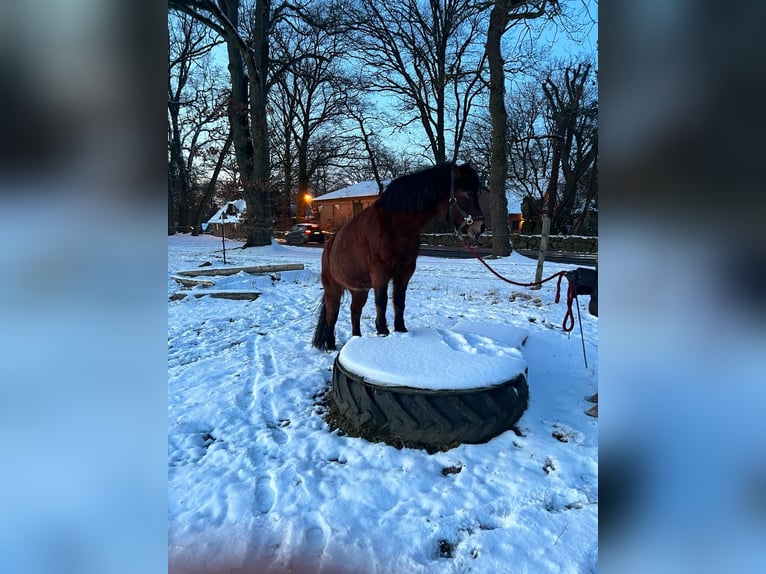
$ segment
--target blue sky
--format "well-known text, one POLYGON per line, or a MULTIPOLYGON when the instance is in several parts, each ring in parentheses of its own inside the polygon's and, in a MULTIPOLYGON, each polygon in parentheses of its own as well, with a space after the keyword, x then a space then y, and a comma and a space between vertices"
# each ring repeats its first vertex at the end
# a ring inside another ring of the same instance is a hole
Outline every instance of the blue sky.
MULTIPOLYGON (((554 57, 566 61, 573 57, 592 55, 597 61, 598 23, 598 0, 570 0, 564 5, 570 14, 575 14, 581 23, 581 29, 573 33, 564 31, 561 26, 548 23, 540 36, 541 44, 548 44, 554 57)), ((378 130, 383 139, 389 147, 395 146, 404 152, 416 154, 422 150, 427 140, 419 122, 415 122, 405 132, 394 132, 383 129, 378 130)), ((219 54, 219 64, 225 71, 226 65, 225 48, 221 46, 217 50, 219 54)), ((509 31, 504 39, 509 45, 513 40, 513 31, 509 31)), ((387 99, 378 94, 377 98, 380 102, 387 99)), ((506 50, 506 60, 510 59, 510 52, 506 50)), ((513 79, 509 77, 506 81, 510 83, 513 79)), ((522 77, 515 78, 523 81, 522 77)))

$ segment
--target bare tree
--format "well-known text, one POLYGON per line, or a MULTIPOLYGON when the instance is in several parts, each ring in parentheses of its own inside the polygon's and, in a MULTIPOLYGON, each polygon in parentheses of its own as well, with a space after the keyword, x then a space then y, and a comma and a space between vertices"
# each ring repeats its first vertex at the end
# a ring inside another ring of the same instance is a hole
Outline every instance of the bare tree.
POLYGON ((352 28, 359 65, 367 73, 370 89, 393 97, 398 103, 398 110, 402 116, 396 127, 403 130, 415 122, 423 129, 433 160, 438 163, 457 158, 472 104, 485 87, 479 79, 484 63, 484 54, 478 39, 482 31, 483 21, 475 5, 464 0, 395 0, 383 3, 373 0, 361 0, 348 10, 348 21, 352 28))
MULTIPOLYGON (((299 215, 306 211, 311 202, 305 198, 309 195, 312 178, 319 167, 344 153, 345 141, 336 135, 344 118, 346 94, 339 65, 347 49, 333 13, 325 16, 322 3, 312 9, 305 9, 284 22, 272 35, 272 51, 276 59, 285 63, 281 73, 275 81, 274 92, 278 92, 278 98, 273 98, 275 111, 275 128, 281 125, 281 140, 284 147, 283 167, 295 171, 297 211, 299 215)), ((292 173, 284 172, 285 191, 292 190, 292 173)))
MULTIPOLYGON (((543 89, 550 112, 551 122, 558 137, 554 142, 554 153, 556 142, 560 143, 559 158, 563 185, 558 188, 557 209, 552 211, 554 231, 571 231, 574 227, 574 211, 586 208, 589 201, 585 201, 585 205, 579 205, 586 178, 594 164, 598 148, 597 126, 598 112, 597 100, 588 88, 596 84, 591 77, 592 63, 585 62, 569 65, 556 77, 551 73, 543 83, 543 89)), ((590 185, 588 191, 591 196, 596 192, 597 186, 590 185)), ((554 154, 553 165, 556 168, 556 159, 554 154)))
POLYGON ((278 81, 270 95, 268 108, 270 132, 270 151, 272 158, 272 165, 279 167, 274 176, 272 195, 275 216, 279 226, 283 227, 292 222, 294 216, 292 202, 294 174, 294 166, 296 159, 292 129, 292 125, 297 114, 297 104, 293 92, 285 88, 286 81, 278 81))
POLYGON ((270 244, 273 233, 273 220, 268 188, 270 172, 266 105, 270 81, 269 39, 272 28, 283 12, 293 8, 285 3, 273 9, 270 0, 256 0, 251 8, 243 6, 243 0, 168 0, 169 8, 188 14, 217 33, 226 43, 231 81, 231 97, 229 101, 228 112, 234 149, 247 210, 245 225, 247 236, 245 247, 270 244))
POLYGON ((382 193, 383 189, 383 179, 381 175, 381 164, 385 151, 379 138, 373 129, 369 126, 370 104, 360 94, 355 97, 347 97, 345 101, 345 107, 348 117, 354 123, 354 128, 358 129, 361 144, 369 161, 370 172, 378 187, 378 194, 382 193))
POLYGON ((201 231, 202 220, 205 215, 205 210, 206 206, 211 205, 212 199, 216 191, 219 177, 231 148, 232 142, 231 132, 229 131, 225 141, 220 149, 210 148, 211 154, 216 154, 216 160, 211 174, 205 185, 202 193, 197 203, 194 212, 192 235, 198 235, 201 231))
POLYGON ((591 71, 592 63, 585 61, 566 64, 557 62, 543 72, 538 80, 529 82, 520 88, 510 106, 509 133, 510 145, 509 164, 514 190, 529 197, 525 202, 525 230, 535 233, 541 232, 543 206, 547 194, 549 215, 553 232, 567 231, 582 232, 587 224, 588 213, 597 197, 597 171, 595 167, 598 150, 598 109, 596 84, 591 71))
POLYGON ((208 64, 194 80, 195 99, 189 105, 182 123, 184 127, 184 147, 187 157, 187 171, 190 175, 191 188, 190 215, 193 236, 201 232, 201 221, 224 162, 231 148, 231 132, 226 117, 227 104, 231 93, 222 87, 215 66, 208 64))
POLYGON ((482 166, 486 171, 490 164, 491 136, 491 120, 487 109, 482 109, 480 113, 473 114, 469 123, 466 128, 462 149, 465 157, 471 158, 472 163, 477 167, 482 166))
POLYGON ((207 29, 189 16, 181 15, 168 15, 168 99, 167 103, 168 115, 168 234, 174 234, 177 228, 189 232, 192 227, 192 184, 191 180, 193 153, 184 143, 188 130, 184 130, 185 117, 197 116, 197 138, 206 124, 216 118, 214 113, 201 117, 193 112, 183 113, 188 109, 199 104, 200 90, 193 85, 195 70, 199 71, 200 67, 199 61, 209 55, 212 48, 218 43, 207 29))
MULTIPOLYGON (((545 123, 545 104, 539 81, 530 81, 516 88, 513 99, 508 102, 509 115, 508 124, 508 148, 509 186, 516 195, 529 196, 533 201, 539 198, 540 202, 544 196, 550 172, 550 141, 551 137, 545 123)), ((532 224, 533 220, 525 215, 525 220, 532 224)))
POLYGON ((490 174, 489 182, 493 256, 506 256, 510 254, 510 234, 507 217, 507 201, 505 189, 508 168, 507 153, 507 125, 508 119, 505 103, 505 70, 501 44, 504 34, 514 25, 556 13, 558 9, 558 2, 554 0, 496 0, 483 6, 491 9, 486 45, 490 76, 489 85, 489 105, 492 127, 490 174))

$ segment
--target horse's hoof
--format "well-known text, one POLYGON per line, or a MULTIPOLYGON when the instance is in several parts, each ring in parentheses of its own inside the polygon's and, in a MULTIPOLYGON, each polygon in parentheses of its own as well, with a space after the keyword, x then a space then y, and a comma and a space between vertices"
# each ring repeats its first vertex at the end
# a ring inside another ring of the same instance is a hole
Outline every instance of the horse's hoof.
POLYGON ((379 331, 377 332, 377 336, 382 337, 390 335, 390 331, 387 329, 384 331, 379 331))

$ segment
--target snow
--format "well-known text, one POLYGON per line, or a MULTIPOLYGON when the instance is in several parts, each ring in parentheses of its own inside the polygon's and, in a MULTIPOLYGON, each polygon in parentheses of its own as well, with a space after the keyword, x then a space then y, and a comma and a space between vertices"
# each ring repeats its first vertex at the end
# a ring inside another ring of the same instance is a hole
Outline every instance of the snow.
MULTIPOLYGON (((317 200, 335 200, 344 198, 378 196, 378 186, 376 181, 372 180, 357 183, 347 187, 319 196, 314 199, 317 200)), ((383 180, 383 185, 386 186, 391 180, 383 180)))
POLYGON ((520 351, 482 334, 482 330, 457 332, 453 329, 416 328, 406 333, 393 333, 387 337, 352 337, 340 351, 339 361, 347 370, 371 383, 379 386, 402 387, 436 390, 465 390, 500 385, 524 372, 526 364, 520 351))
MULTIPOLYGON (((441 365, 444 357, 456 352, 476 372, 497 356, 527 370, 531 404, 517 424, 520 436, 510 430, 481 445, 464 445, 431 455, 421 450, 396 448, 330 432, 318 399, 329 385, 335 353, 319 352, 310 345, 322 291, 319 276, 322 249, 280 245, 238 251, 238 242, 228 241, 227 260, 231 265, 304 263, 305 269, 257 276, 244 273, 214 278, 216 290, 258 290, 262 295, 254 301, 188 297, 168 304, 168 572, 314 572, 327 573, 598 572, 598 420, 583 414, 591 405, 583 399, 598 390, 598 320, 587 312, 588 297, 579 298, 589 368, 585 368, 578 329, 569 336, 560 329, 566 306, 554 303, 555 285, 550 282, 537 291, 520 289, 499 281, 474 260, 421 257, 407 293, 407 334, 376 337, 372 297, 362 313, 362 338, 350 338, 349 297, 344 297, 336 331, 337 343, 360 364, 386 354, 365 349, 392 349, 406 357, 411 369, 421 368, 412 353, 403 350, 414 340, 430 345, 426 364, 441 365)), ((221 265, 220 237, 177 235, 168 238, 168 296, 180 289, 171 275, 207 261, 221 265)), ((521 280, 532 279, 537 261, 516 254, 490 262, 501 274, 521 280)), ((574 267, 547 263, 545 274, 574 267)))

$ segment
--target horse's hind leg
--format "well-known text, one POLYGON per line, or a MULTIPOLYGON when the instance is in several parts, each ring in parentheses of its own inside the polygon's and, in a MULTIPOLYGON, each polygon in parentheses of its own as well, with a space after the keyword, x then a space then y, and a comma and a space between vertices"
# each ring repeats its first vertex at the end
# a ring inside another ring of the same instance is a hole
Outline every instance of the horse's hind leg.
POLYGON ((361 336, 360 321, 363 308, 368 298, 369 290, 366 289, 362 290, 352 290, 351 293, 352 298, 351 303, 351 312, 352 336, 361 336))
POLYGON ((325 289, 325 290, 324 302, 327 326, 326 341, 328 350, 335 350, 336 346, 335 335, 335 328, 339 312, 343 289, 325 289))
POLYGON ((339 313, 340 303, 343 291, 343 287, 331 278, 323 269, 322 278, 324 289, 323 299, 313 340, 313 346, 319 349, 328 350, 335 350, 336 346, 335 337, 335 327, 339 313))

